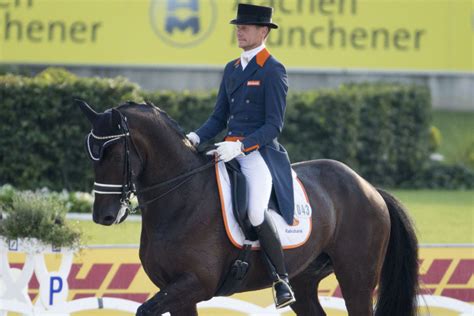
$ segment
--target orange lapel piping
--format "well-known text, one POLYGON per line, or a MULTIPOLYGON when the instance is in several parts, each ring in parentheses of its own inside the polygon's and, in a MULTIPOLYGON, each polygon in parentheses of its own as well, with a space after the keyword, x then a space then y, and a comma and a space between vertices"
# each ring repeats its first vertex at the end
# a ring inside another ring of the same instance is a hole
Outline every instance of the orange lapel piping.
POLYGON ((270 52, 265 48, 259 52, 256 56, 256 60, 257 64, 261 67, 263 67, 265 63, 270 56, 270 52))

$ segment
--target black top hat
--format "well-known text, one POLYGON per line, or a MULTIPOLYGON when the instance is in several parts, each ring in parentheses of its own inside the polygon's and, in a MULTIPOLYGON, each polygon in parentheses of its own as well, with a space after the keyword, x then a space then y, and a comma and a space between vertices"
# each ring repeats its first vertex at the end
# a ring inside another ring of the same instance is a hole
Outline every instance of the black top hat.
POLYGON ((278 28, 278 24, 272 23, 272 17, 273 7, 260 6, 247 4, 239 4, 238 7, 237 18, 230 21, 231 24, 242 25, 254 25, 267 26, 274 29, 278 28))

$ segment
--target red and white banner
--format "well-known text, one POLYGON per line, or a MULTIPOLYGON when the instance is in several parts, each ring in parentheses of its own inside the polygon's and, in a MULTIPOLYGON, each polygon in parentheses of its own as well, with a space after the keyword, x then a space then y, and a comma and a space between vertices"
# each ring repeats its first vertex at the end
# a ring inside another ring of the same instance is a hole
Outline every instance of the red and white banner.
MULTIPOLYGON (((125 299, 137 302, 142 302, 155 294, 158 290, 149 280, 141 267, 138 256, 138 247, 124 248, 95 247, 82 250, 75 254, 67 280, 68 288, 67 301, 71 301, 91 297, 104 297, 125 299)), ((446 302, 459 302, 459 306, 469 304, 474 304, 474 246, 425 246, 420 249, 420 280, 424 294, 436 297, 442 296, 446 298, 446 302)), ((245 304, 250 304, 264 308, 273 305, 270 289, 256 292, 243 293, 231 296, 245 304)), ((333 302, 341 302, 336 298, 342 298, 341 291, 333 274, 320 283, 318 295, 322 297, 334 298, 333 302)), ((23 269, 26 257, 23 252, 13 250, 8 253, 8 258, 10 269, 23 269)), ((50 271, 58 270, 62 255, 52 253, 45 255, 46 268, 50 271)), ((34 302, 40 294, 38 278, 33 273, 28 286, 28 295, 34 302)), ((439 303, 442 307, 430 308, 431 315, 462 315, 455 312, 449 314, 451 303, 439 303)), ((345 315, 335 310, 329 309, 329 315, 345 315)), ((215 315, 215 308, 213 313, 209 313, 204 309, 202 315, 215 315)), ((88 310, 87 315, 95 314, 88 310)), ((430 305, 430 298, 425 302, 430 305)))

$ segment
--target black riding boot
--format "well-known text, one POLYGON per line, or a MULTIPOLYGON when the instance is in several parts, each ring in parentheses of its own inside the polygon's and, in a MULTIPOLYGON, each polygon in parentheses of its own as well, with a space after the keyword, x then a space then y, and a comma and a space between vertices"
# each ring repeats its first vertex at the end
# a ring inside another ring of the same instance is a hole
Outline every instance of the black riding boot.
POLYGON ((295 302, 294 294, 289 284, 288 275, 286 271, 282 247, 278 234, 269 213, 265 210, 264 222, 260 225, 255 227, 256 232, 265 257, 265 261, 272 276, 273 286, 273 292, 276 308, 282 308, 295 302))

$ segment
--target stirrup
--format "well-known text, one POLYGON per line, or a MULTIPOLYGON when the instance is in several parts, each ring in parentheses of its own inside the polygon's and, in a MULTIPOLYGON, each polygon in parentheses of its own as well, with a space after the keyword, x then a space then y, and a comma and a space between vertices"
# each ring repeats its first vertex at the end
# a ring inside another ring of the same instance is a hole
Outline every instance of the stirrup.
POLYGON ((283 279, 277 274, 278 278, 278 280, 272 283, 272 293, 276 309, 280 309, 292 304, 296 301, 293 290, 292 289, 289 283, 287 282, 283 279), (284 284, 287 288, 291 296, 288 300, 278 304, 277 298, 277 294, 275 288, 276 284, 277 285, 281 283, 284 284))

